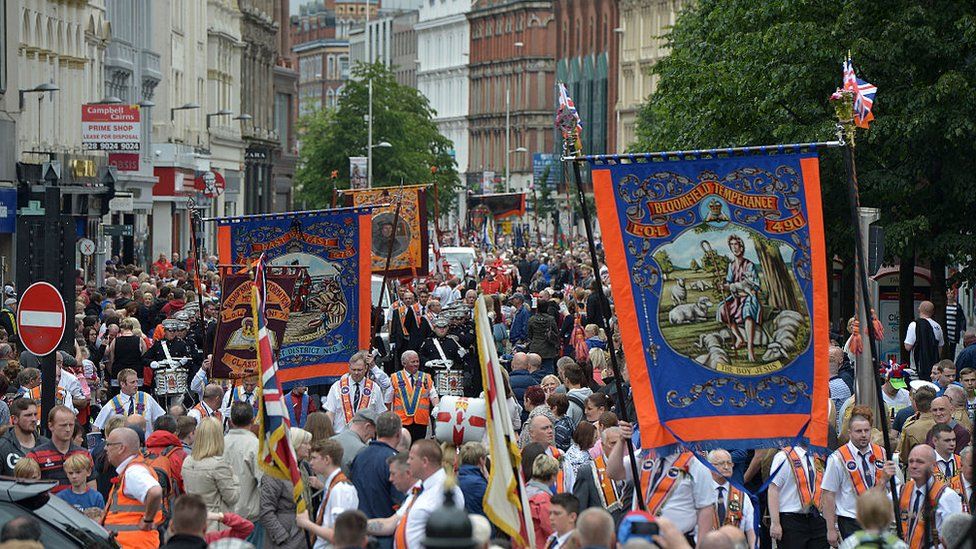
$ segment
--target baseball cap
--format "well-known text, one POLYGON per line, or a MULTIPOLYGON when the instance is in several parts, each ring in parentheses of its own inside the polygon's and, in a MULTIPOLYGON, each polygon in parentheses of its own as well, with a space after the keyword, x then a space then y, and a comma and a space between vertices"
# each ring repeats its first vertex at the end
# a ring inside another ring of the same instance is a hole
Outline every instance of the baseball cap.
POLYGON ((928 387, 937 393, 941 390, 937 385, 931 382, 917 379, 910 382, 909 385, 912 391, 915 391, 922 387, 928 387))
POLYGON ((4 288, 4 295, 8 297, 16 297, 16 292, 13 286, 11 285, 5 285, 4 288))
POLYGON ((377 418, 377 414, 375 410, 371 409, 364 409, 366 410, 361 410, 356 413, 352 421, 363 421, 371 423, 375 425, 377 418))
POLYGON ((510 300, 514 300, 516 299, 520 300, 524 302, 525 300, 524 296, 520 293, 514 293, 510 298, 510 300))

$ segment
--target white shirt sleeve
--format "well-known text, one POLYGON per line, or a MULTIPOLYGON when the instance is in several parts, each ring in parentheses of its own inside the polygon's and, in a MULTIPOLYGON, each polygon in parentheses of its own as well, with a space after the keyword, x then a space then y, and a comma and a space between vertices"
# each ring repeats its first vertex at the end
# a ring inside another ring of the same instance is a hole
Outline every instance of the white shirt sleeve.
POLYGON ((201 417, 200 413, 197 409, 192 409, 187 413, 187 417, 193 418, 196 422, 198 424, 199 424, 201 417))
POLYGON ((743 513, 740 528, 744 532, 754 531, 754 510, 752 502, 748 495, 743 494, 743 513))
POLYGON ((329 497, 331 507, 328 519, 329 526, 334 525, 337 517, 344 511, 358 509, 359 501, 358 494, 354 486, 345 483, 336 485, 329 497))
POLYGON ((393 398, 393 388, 391 378, 382 369, 375 365, 374 365, 371 371, 372 378, 379 384, 383 394, 383 398, 385 402, 392 402, 393 398))
POLYGON ((333 416, 337 415, 341 410, 339 399, 339 389, 340 383, 336 382, 331 385, 328 395, 321 400, 324 411, 333 413, 333 416))
POLYGON ((147 401, 146 405, 147 411, 147 415, 146 419, 150 426, 154 423, 156 419, 167 413, 156 400, 152 396, 147 394, 147 401))
POLYGON ((129 466, 125 472, 125 488, 122 493, 145 504, 146 495, 151 488, 160 486, 157 480, 151 475, 146 467, 140 466, 129 466))
POLYGON ((694 484, 693 496, 695 503, 695 508, 700 509, 714 505, 716 501, 717 495, 710 472, 705 466, 698 461, 698 458, 693 458, 688 468, 694 484))
POLYGON ((60 385, 70 394, 72 398, 80 399, 84 399, 85 397, 80 384, 76 376, 72 373, 62 370, 61 375, 61 380, 60 385))
POLYGON ((907 329, 905 338, 904 343, 910 345, 914 345, 916 341, 916 332, 915 334, 916 325, 914 321, 909 324, 907 329))
POLYGON ((109 402, 105 403, 100 410, 99 413, 95 419, 94 424, 95 427, 100 430, 104 428, 104 425, 111 416, 114 415, 114 407, 110 399, 109 402))
POLYGON ((775 473, 770 481, 781 489, 785 486, 788 479, 787 475, 791 472, 789 467, 786 462, 786 455, 780 450, 774 457, 771 463, 771 467, 770 471, 775 473))
POLYGON ((822 489, 831 491, 836 494, 840 491, 843 480, 843 475, 846 474, 838 454, 834 453, 828 458, 822 482, 822 489))

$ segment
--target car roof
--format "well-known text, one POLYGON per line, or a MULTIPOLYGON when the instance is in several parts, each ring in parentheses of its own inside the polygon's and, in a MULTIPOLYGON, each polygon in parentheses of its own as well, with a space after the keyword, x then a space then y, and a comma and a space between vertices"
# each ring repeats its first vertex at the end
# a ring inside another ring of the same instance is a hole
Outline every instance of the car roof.
POLYGON ((5 501, 15 502, 34 497, 47 492, 58 485, 56 481, 36 481, 17 479, 12 477, 0 476, 0 500, 5 501))

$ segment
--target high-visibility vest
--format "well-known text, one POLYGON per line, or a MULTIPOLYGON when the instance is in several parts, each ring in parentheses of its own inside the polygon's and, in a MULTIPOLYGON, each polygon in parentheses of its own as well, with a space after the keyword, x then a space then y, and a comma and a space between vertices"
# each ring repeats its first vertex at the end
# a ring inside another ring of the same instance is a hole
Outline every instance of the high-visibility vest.
POLYGON ((429 395, 433 385, 432 379, 429 374, 419 372, 415 375, 420 375, 420 382, 418 386, 414 386, 411 375, 403 370, 395 372, 391 380, 394 389, 393 410, 400 418, 404 426, 415 424, 420 425, 428 425, 430 421, 430 402, 429 395))
POLYGON ((928 517, 923 513, 924 503, 920 504, 918 518, 912 522, 910 502, 916 487, 915 480, 909 479, 903 488, 900 500, 901 515, 900 519, 902 530, 911 549, 927 549, 938 545, 938 533, 933 526, 931 530, 933 538, 932 543, 924 543, 925 523, 931 518, 934 519, 939 500, 946 488, 946 484, 938 480, 934 481, 926 496, 929 500, 931 513, 928 517))
POLYGON ((115 533, 116 539, 120 546, 126 549, 154 549, 160 546, 159 532, 155 529, 162 523, 163 517, 162 511, 158 510, 153 518, 154 522, 152 529, 145 531, 141 529, 143 519, 145 515, 145 504, 124 494, 126 472, 133 466, 144 467, 156 480, 157 476, 154 470, 145 463, 142 457, 138 456, 130 462, 120 474, 118 483, 113 486, 110 492, 102 524, 108 531, 115 533))
POLYGON ((200 415, 201 420, 208 417, 213 417, 221 421, 223 420, 222 415, 220 411, 215 409, 208 413, 202 402, 195 405, 191 410, 197 410, 200 415))

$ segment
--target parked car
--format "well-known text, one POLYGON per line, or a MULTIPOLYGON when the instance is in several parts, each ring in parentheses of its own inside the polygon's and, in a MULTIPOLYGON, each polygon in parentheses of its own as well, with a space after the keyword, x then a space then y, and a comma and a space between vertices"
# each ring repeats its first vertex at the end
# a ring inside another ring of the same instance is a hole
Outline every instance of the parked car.
POLYGON ((120 547, 110 533, 66 502, 49 492, 58 483, 49 481, 26 481, 0 476, 0 524, 4 524, 14 518, 22 516, 33 516, 41 525, 41 543, 44 547, 100 549, 116 549, 120 547))
MULTIPOLYGON (((440 252, 443 260, 447 261, 450 267, 451 273, 459 278, 463 278, 467 270, 476 259, 476 252, 474 248, 470 247, 441 247, 440 252)), ((435 272, 435 267, 434 262, 435 260, 432 248, 429 254, 430 272, 435 272)))

